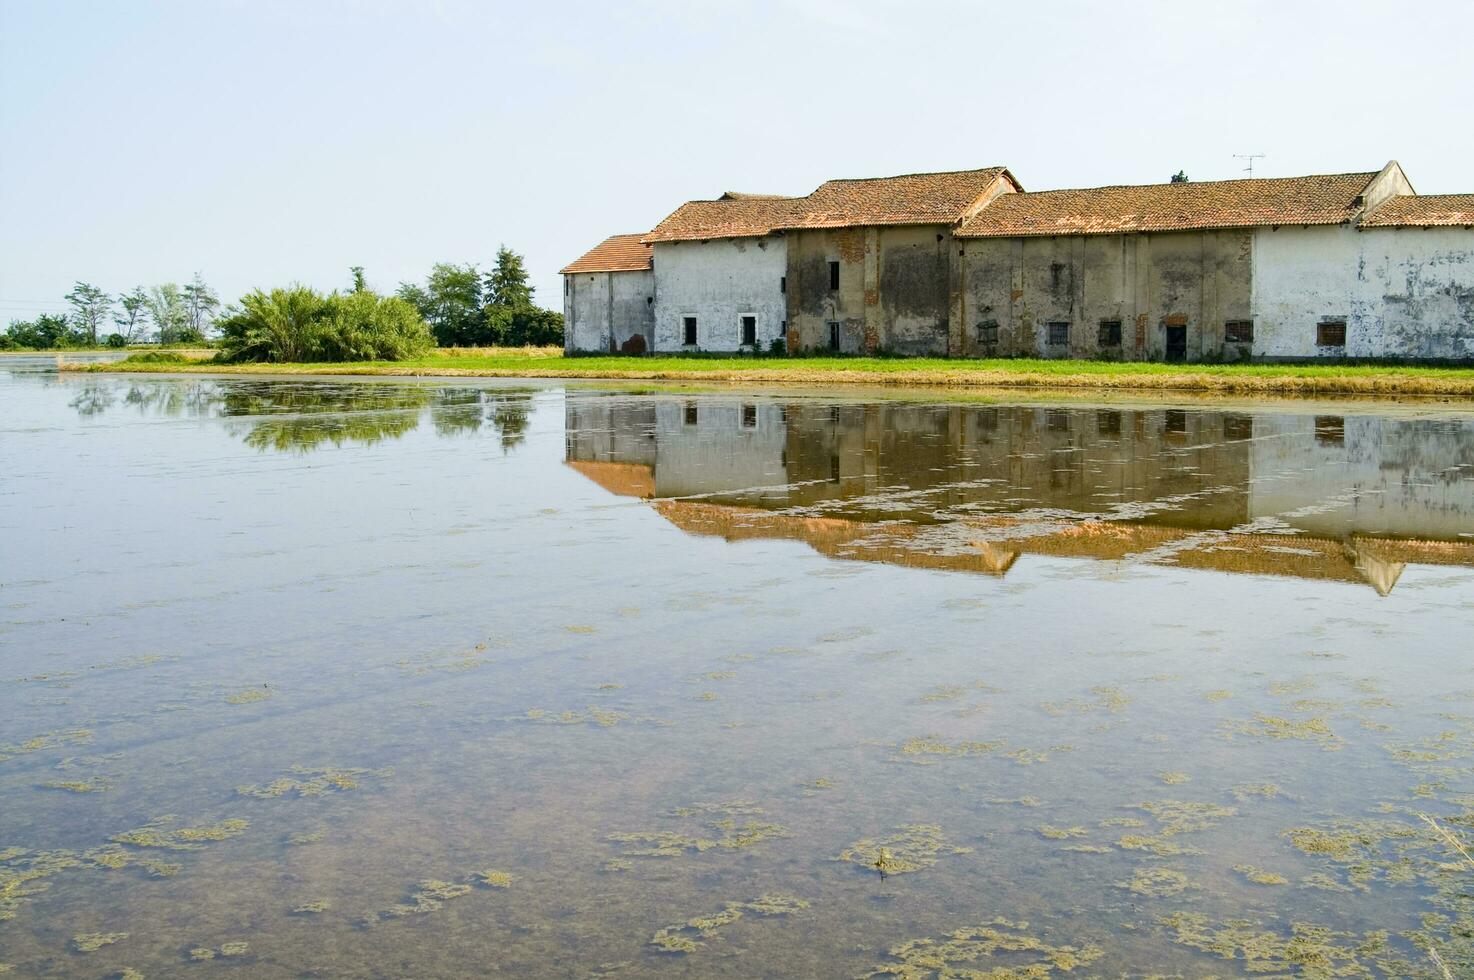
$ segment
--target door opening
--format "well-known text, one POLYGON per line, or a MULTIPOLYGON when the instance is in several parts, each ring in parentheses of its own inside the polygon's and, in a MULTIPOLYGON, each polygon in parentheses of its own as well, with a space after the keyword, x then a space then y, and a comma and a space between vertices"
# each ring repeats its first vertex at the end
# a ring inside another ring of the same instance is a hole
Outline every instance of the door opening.
POLYGON ((1166 361, 1177 363, 1185 362, 1187 357, 1187 326, 1166 326, 1166 361))

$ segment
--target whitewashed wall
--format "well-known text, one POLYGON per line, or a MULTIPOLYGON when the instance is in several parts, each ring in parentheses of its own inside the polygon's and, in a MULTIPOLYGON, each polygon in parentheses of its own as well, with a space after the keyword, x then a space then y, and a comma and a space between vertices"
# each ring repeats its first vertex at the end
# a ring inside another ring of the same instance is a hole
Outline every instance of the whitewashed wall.
POLYGON ((565 276, 564 299, 565 333, 565 350, 609 352, 611 335, 616 349, 636 333, 645 334, 647 348, 652 339, 654 319, 654 278, 651 270, 631 270, 618 272, 570 274, 565 276))
POLYGON ((698 323, 697 350, 732 351, 739 349, 741 315, 757 317, 757 349, 766 351, 774 340, 783 337, 787 306, 780 284, 787 271, 786 239, 774 237, 661 243, 654 246, 655 294, 655 351, 683 351, 683 317, 696 316, 698 323))
POLYGON ((1261 357, 1361 357, 1474 358, 1474 230, 1459 228, 1409 228, 1360 230, 1347 226, 1255 230, 1253 260, 1254 354, 1261 357), (1344 315, 1348 326, 1345 349, 1316 347, 1316 326, 1323 318, 1344 315))

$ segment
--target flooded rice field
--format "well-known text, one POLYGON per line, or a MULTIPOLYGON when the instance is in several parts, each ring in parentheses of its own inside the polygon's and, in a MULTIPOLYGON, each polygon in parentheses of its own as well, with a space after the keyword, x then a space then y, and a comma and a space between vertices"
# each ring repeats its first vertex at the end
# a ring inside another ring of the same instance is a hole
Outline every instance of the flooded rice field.
POLYGON ((43 977, 625 977, 1474 977, 1474 803, 1474 416, 1436 406, 1017 404, 806 393, 642 392, 495 383, 142 378, 0 373, 0 972, 43 977))

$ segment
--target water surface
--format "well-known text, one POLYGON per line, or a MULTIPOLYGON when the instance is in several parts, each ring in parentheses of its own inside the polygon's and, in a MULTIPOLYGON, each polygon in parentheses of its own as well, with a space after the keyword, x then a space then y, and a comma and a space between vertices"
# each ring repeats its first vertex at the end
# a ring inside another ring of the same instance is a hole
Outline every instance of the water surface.
POLYGON ((1474 838, 1474 417, 1442 407, 1009 404, 831 395, 652 392, 506 383, 95 377, 0 374, 0 961, 21 976, 461 976, 955 976, 1438 976, 1474 974, 1474 870, 1422 816, 1474 838))

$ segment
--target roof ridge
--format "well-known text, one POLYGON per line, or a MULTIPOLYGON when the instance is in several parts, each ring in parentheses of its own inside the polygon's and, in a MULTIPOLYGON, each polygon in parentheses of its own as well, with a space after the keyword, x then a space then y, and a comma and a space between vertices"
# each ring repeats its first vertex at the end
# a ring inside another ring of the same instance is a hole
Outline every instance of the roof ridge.
POLYGON ((957 170, 923 171, 882 176, 849 178, 832 178, 821 182, 820 187, 835 183, 850 183, 891 180, 907 177, 922 176, 946 176, 962 174, 979 173, 990 171, 1004 171, 1008 169, 1005 165, 990 165, 984 167, 955 169, 957 170))
POLYGON ((1051 188, 1047 189, 1015 192, 1016 194, 1034 196, 1053 193, 1137 189, 1156 187, 1180 187, 1189 188, 1207 186, 1220 186, 1230 184, 1262 184, 1274 181, 1304 180, 1315 178, 1354 177, 1365 177, 1374 178, 1382 171, 1352 171, 1329 174, 1310 174, 1276 177, 1233 178, 1214 180, 1177 182, 1160 182, 1137 184, 1120 184, 1085 187, 1051 188))

